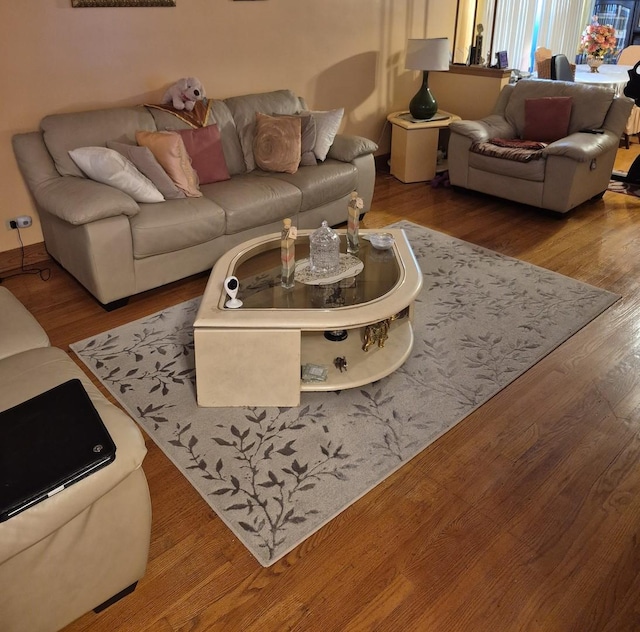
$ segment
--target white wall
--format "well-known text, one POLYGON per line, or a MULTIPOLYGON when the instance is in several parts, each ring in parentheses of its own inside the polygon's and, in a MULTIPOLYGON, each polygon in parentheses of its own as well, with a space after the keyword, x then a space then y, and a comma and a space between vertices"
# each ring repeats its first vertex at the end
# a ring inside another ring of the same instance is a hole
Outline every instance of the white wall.
POLYGON ((0 252, 18 248, 16 232, 5 229, 6 220, 24 214, 34 215, 34 227, 21 231, 26 244, 43 241, 36 214, 21 178, 10 146, 13 133, 37 129, 40 120, 45 114, 159 101, 167 86, 182 76, 193 75, 201 78, 211 99, 288 87, 304 97, 314 110, 345 106, 346 114, 342 130, 381 141, 381 152, 388 151, 389 135, 384 121, 388 112, 404 108, 420 84, 419 72, 404 71, 404 50, 407 37, 452 37, 456 2, 427 0, 265 0, 252 2, 228 0, 178 0, 175 8, 71 8, 71 0, 2 0, 0 7, 0 75, 4 82, 0 137, 0 184, 3 202, 0 208, 0 252))

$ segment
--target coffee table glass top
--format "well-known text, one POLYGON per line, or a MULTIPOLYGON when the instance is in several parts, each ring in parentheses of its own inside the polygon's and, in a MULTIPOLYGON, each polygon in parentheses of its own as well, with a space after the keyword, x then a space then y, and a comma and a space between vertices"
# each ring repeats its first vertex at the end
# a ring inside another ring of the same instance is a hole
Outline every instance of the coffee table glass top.
MULTIPOLYGON (((274 238, 244 252, 231 267, 229 274, 237 277, 240 284, 239 298, 243 301, 243 309, 331 309, 356 305, 371 302, 388 293, 400 280, 402 272, 396 246, 383 250, 374 248, 366 238, 368 233, 374 233, 378 231, 363 231, 360 235, 359 252, 354 256, 364 264, 361 272, 327 284, 308 284, 296 281, 294 289, 283 289, 280 284, 280 239, 274 238)), ((309 232, 300 234, 295 242, 295 257, 298 265, 309 257, 309 232)), ((346 252, 346 237, 343 231, 336 231, 340 236, 342 253, 346 252)))

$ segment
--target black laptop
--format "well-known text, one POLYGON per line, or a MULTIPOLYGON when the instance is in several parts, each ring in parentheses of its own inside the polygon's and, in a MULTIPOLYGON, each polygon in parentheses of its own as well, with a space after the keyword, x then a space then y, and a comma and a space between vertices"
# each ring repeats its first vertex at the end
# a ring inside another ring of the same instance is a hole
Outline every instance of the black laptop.
POLYGON ((0 411, 0 522, 4 521, 87 476, 115 459, 116 447, 80 380, 73 379, 1 413, 0 411))

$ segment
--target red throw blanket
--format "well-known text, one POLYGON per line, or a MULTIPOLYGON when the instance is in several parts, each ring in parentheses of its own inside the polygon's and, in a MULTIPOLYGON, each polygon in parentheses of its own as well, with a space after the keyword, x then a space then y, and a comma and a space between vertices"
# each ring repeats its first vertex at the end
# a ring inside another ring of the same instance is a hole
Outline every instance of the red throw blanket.
POLYGON ((497 158, 512 160, 520 162, 528 162, 539 159, 544 157, 542 151, 548 144, 541 142, 516 139, 505 139, 493 138, 488 141, 474 143, 471 147, 471 151, 481 154, 497 158))
POLYGON ((517 149, 536 150, 544 149, 547 145, 547 143, 514 138, 513 139, 491 138, 488 142, 494 145, 501 147, 517 149))

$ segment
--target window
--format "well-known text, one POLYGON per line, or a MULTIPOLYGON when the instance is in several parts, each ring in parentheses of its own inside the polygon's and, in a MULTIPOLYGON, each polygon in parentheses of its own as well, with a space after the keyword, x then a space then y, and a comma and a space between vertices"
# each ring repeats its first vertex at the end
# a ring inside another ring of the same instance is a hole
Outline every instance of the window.
MULTIPOLYGON (((532 71, 534 66, 534 53, 536 48, 541 46, 551 49, 554 54, 563 53, 572 61, 576 56, 581 33, 589 22, 594 0, 500 0, 497 4, 497 11, 495 17, 494 51, 507 50, 511 67, 524 71, 532 71)), ((484 18, 486 23, 491 24, 493 19, 493 6, 487 6, 484 18)), ((490 63, 495 64, 495 58, 490 63)))

